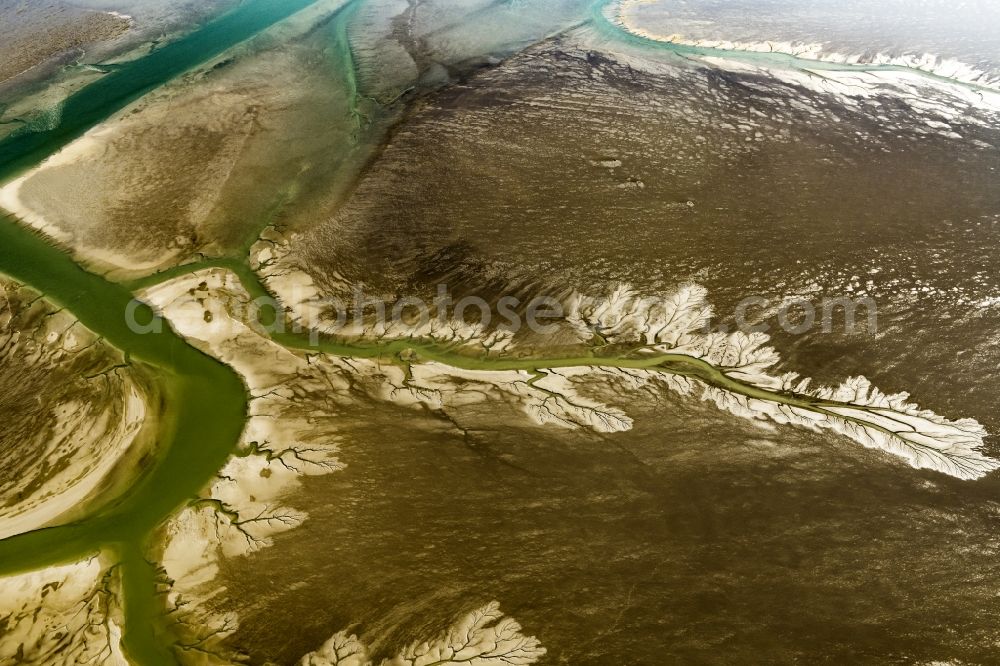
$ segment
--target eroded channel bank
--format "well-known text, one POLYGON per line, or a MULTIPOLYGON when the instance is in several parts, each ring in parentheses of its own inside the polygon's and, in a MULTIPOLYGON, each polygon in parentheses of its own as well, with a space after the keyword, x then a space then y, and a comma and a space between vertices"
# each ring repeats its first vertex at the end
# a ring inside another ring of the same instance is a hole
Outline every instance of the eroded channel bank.
MULTIPOLYGON (((158 524, 198 491, 227 458, 241 432, 248 403, 242 381, 230 368, 194 349, 167 327, 155 334, 139 335, 129 329, 123 315, 133 297, 127 289, 84 270, 61 251, 8 216, 0 216, 0 271, 44 294, 49 300, 71 312, 80 322, 123 352, 157 369, 167 404, 158 439, 161 456, 124 495, 98 504, 90 517, 69 525, 40 530, 0 541, 0 573, 9 574, 67 562, 106 548, 116 552, 120 560, 125 611, 128 619, 123 635, 129 657, 142 664, 176 663, 167 642, 163 640, 160 601, 156 593, 154 568, 142 557, 146 539, 158 524)), ((40 162, 130 102, 194 66, 312 4, 312 0, 252 0, 199 29, 117 69, 73 95, 63 104, 58 125, 42 131, 17 131, 0 143, 0 182, 40 162)), ((153 316, 146 307, 140 316, 153 316)))
MULTIPOLYGON (((158 368, 167 399, 169 416, 159 434, 161 456, 125 495, 97 504, 92 516, 70 525, 40 530, 0 542, 0 573, 7 574, 64 562, 101 550, 111 550, 120 559, 126 609, 125 644, 130 657, 143 664, 174 663, 169 637, 162 633, 154 567, 143 558, 149 533, 211 480, 233 451, 242 431, 248 401, 242 380, 228 367, 196 350, 166 326, 158 333, 138 334, 127 327, 124 314, 133 297, 130 287, 116 284, 84 270, 61 251, 8 216, 0 220, 0 271, 34 288, 75 315, 82 323, 130 356, 158 368)), ((101 120, 178 73, 310 3, 304 0, 269 3, 262 0, 245 4, 234 13, 101 79, 69 100, 60 126, 44 132, 18 134, 0 143, 0 181, 41 160, 101 120)), ((580 366, 649 369, 690 377, 732 393, 828 415, 845 404, 793 393, 766 390, 734 379, 708 362, 679 353, 637 357, 589 357, 546 359, 477 358, 460 354, 441 346, 402 340, 385 345, 321 342, 318 350, 343 357, 383 358, 387 362, 402 363, 399 353, 413 348, 421 358, 464 369, 533 371, 580 366)), ((264 292, 258 278, 240 258, 219 261, 236 272, 252 296, 264 292)), ((273 336, 285 347, 316 350, 303 335, 285 334, 273 336)))

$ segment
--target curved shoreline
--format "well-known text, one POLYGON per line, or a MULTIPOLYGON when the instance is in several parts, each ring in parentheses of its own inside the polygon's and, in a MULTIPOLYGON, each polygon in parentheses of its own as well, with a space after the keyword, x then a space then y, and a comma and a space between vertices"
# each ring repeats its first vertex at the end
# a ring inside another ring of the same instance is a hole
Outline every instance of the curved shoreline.
MULTIPOLYGON (((0 271, 42 292, 119 349, 158 368, 173 414, 159 430, 163 454, 122 496, 105 499, 91 517, 63 526, 46 528, 0 541, 0 575, 68 561, 107 548, 121 561, 127 622, 124 627, 124 644, 130 656, 143 664, 174 663, 169 644, 163 641, 162 615, 156 590, 156 567, 145 559, 145 547, 152 531, 205 485, 232 454, 243 430, 249 400, 243 379, 225 364, 197 350, 168 326, 161 333, 139 334, 127 328, 123 314, 140 283, 115 283, 86 271, 47 240, 8 217, 0 215, 0 271)), ((400 352, 416 350, 421 358, 464 370, 521 370, 533 373, 545 369, 583 367, 646 369, 693 378, 727 392, 846 420, 851 418, 835 412, 849 404, 785 391, 770 391, 733 378, 716 366, 693 356, 669 353, 644 356, 588 356, 548 359, 483 358, 460 354, 432 342, 398 340, 383 344, 353 344, 326 340, 315 346, 305 336, 288 333, 271 337, 287 348, 353 358, 379 358, 389 363, 409 365, 400 352)), ((12 173, 47 150, 53 151, 73 138, 72 126, 51 135, 0 142, 0 172, 12 173)), ((212 265, 233 269, 251 296, 267 293, 264 285, 243 258, 228 258, 188 265, 146 279, 144 287, 212 265)), ((732 56, 730 52, 674 45, 623 32, 619 34, 680 54, 732 56)), ((91 110, 80 124, 115 111, 127 96, 91 110)), ((866 68, 852 67, 849 71, 906 71, 927 73, 907 68, 883 66, 866 68)), ((876 408, 850 407, 874 413, 876 408)), ((142 308, 146 316, 153 316, 150 308, 142 308)), ((804 61, 815 68, 816 61, 804 61)))
POLYGON ((748 63, 755 66, 774 66, 779 69, 814 71, 873 73, 887 72, 915 75, 937 82, 955 86, 980 94, 996 95, 1000 106, 1000 88, 942 75, 917 67, 894 64, 870 64, 806 58, 783 51, 729 49, 693 44, 686 41, 665 40, 637 32, 620 19, 621 0, 597 0, 592 7, 591 17, 596 26, 616 35, 620 38, 638 46, 671 52, 682 57, 716 58, 748 63), (614 16, 609 16, 609 11, 614 7, 614 16))
MULTIPOLYGON (((0 220, 0 268, 14 279, 29 285, 74 314, 79 321, 119 349, 159 370, 169 406, 174 406, 160 428, 161 457, 123 495, 94 504, 100 507, 89 517, 65 526, 45 528, 0 541, 0 574, 14 573, 69 561, 116 544, 144 544, 150 532, 204 485, 205 477, 194 472, 199 469, 217 469, 223 465, 242 432, 248 401, 243 381, 225 365, 194 349, 168 327, 161 332, 142 336, 128 329, 123 312, 133 298, 128 290, 80 268, 46 240, 6 217, 0 220)), ((126 649, 144 664, 167 663, 155 644, 136 637, 132 631, 137 625, 130 623, 124 628, 126 649)), ((132 591, 130 608, 140 607, 132 571, 142 558, 134 558, 122 567, 123 587, 132 591)), ((146 317, 153 314, 145 307, 146 317)))

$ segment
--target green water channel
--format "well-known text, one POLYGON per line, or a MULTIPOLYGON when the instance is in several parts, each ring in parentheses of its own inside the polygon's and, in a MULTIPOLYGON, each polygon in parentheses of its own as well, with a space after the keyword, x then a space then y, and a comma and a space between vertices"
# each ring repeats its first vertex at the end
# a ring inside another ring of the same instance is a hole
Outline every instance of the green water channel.
MULTIPOLYGON (((95 500, 89 516, 72 524, 42 529, 0 541, 0 574, 10 574, 77 560, 104 550, 119 560, 125 607, 124 645, 129 658, 139 665, 176 664, 173 641, 163 616, 163 600, 157 592, 155 565, 144 559, 150 537, 159 525, 203 489, 234 451, 245 422, 248 395, 240 378, 227 366, 193 348, 167 326, 157 333, 138 333, 127 327, 125 313, 133 297, 133 291, 199 268, 218 267, 235 271, 253 298, 266 292, 243 258, 224 258, 167 271, 155 277, 127 284, 114 283, 81 268, 69 255, 9 216, 0 216, 0 272, 41 292, 111 344, 156 370, 166 400, 166 412, 158 434, 158 458, 146 468, 135 471, 135 481, 123 495, 95 500)), ((125 64, 68 98, 58 127, 36 132, 18 130, 0 143, 0 183, 33 166, 138 97, 312 3, 313 0, 249 0, 231 12, 140 59, 125 64)), ((738 381, 704 361, 681 355, 531 359, 480 358, 463 355, 446 346, 400 341, 384 345, 342 343, 326 339, 316 347, 303 334, 274 334, 275 341, 290 348, 324 352, 345 357, 383 358, 388 363, 401 363, 399 352, 412 349, 422 358, 465 369, 542 371, 550 368, 592 366, 653 369, 692 377, 743 396, 805 408, 832 416, 828 408, 844 405, 788 393, 774 393, 738 381)), ((691 48, 656 43, 656 47, 687 54, 691 48)), ((138 319, 154 317, 151 309, 142 307, 138 319)), ((767 54, 772 61, 797 60, 767 54)), ((641 40, 619 30, 618 37, 641 40)), ((819 63, 802 61, 814 69, 819 63)))
POLYGON ((272 25, 313 4, 317 0, 246 0, 238 7, 182 37, 166 44, 138 59, 122 64, 67 98, 61 106, 58 123, 50 129, 37 130, 28 125, 20 127, 0 143, 0 181, 7 179, 12 173, 35 165, 115 112, 166 82, 250 38, 272 25))

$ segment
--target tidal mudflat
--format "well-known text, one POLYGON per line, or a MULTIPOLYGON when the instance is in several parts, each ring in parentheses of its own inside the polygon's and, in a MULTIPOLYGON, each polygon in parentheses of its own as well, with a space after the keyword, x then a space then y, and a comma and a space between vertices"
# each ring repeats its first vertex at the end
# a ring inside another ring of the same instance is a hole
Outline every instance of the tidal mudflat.
MULTIPOLYGON (((0 551, 0 663, 407 665, 635 664, 833 661, 988 663, 996 650, 997 450, 994 442, 997 345, 992 249, 1000 208, 996 190, 998 97, 987 77, 893 58, 843 58, 733 43, 673 38, 659 25, 674 15, 664 3, 539 3, 253 0, 188 13, 147 50, 116 50, 67 86, 68 69, 17 88, 11 104, 51 111, 45 123, 14 122, 0 146, 0 270, 6 277, 1 380, 11 387, 0 450, 14 472, 1 478, 0 551), (431 300, 443 284, 454 299, 474 298, 488 307, 545 296, 561 308, 548 333, 463 316, 383 322, 373 314, 405 298, 431 300), (879 312, 863 326, 775 326, 787 300, 849 296, 874 302, 879 312), (733 314, 750 294, 767 332, 740 329, 733 314), (368 306, 341 323, 333 303, 361 290, 368 306)), ((133 37, 158 25, 155 1, 128 15, 133 37)), ((980 53, 985 73, 992 53, 973 39, 933 62, 980 53)), ((707 9, 715 31, 730 25, 707 9)))
POLYGON ((43 296, 9 280, 0 285, 0 313, 4 326, 2 347, 3 429, 0 442, 6 462, 0 488, 0 535, 6 537, 29 531, 63 515, 80 511, 79 504, 103 485, 106 491, 113 480, 113 471, 128 459, 134 464, 149 452, 142 449, 153 445, 159 406, 155 389, 141 368, 126 364, 121 353, 88 330, 68 313, 46 302, 43 296))

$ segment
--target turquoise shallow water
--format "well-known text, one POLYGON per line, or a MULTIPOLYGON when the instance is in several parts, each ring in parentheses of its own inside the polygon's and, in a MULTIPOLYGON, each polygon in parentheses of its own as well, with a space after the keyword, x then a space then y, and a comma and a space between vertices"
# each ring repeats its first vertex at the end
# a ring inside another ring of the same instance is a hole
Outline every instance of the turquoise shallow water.
MULTIPOLYGON (((122 560, 127 614, 126 648, 140 664, 169 663, 173 660, 160 633, 158 599, 149 592, 153 589, 153 569, 143 560, 141 548, 147 535, 159 522, 198 491, 223 463, 239 436, 246 408, 243 385, 228 368, 194 350, 168 329, 157 335, 136 335, 125 326, 124 311, 132 296, 128 289, 82 270, 60 251, 7 217, 0 221, 0 271, 39 290, 75 314, 83 323, 127 353, 158 368, 168 396, 171 418, 164 424, 161 443, 166 453, 125 496, 103 506, 91 518, 69 526, 46 530, 0 542, 0 571, 12 572, 72 559, 106 546, 115 549, 122 560)), ((45 132, 17 134, 0 143, 0 180, 34 164, 141 95, 195 65, 308 4, 303 1, 273 2, 251 2, 184 38, 114 72, 67 100, 60 125, 45 132)), ((375 355, 379 350, 330 347, 334 353, 375 355)), ((794 64, 794 59, 771 56, 768 64, 794 64)), ((442 540, 459 528, 447 524, 441 531, 442 540)), ((387 525, 398 518, 395 508, 383 517, 387 525)), ((387 477, 387 485, 402 482, 387 477)), ((385 461, 372 461, 373 469, 385 461)), ((646 45, 670 50, 665 45, 646 45)))
POLYGON ((181 38, 165 45, 140 58, 122 65, 68 98, 60 110, 58 124, 50 129, 35 132, 28 126, 18 129, 0 143, 0 182, 18 170, 32 166, 82 134, 86 130, 136 99, 189 69, 217 55, 275 23, 312 4, 316 0, 249 0, 235 9, 181 38))
POLYGON ((935 67, 934 58, 951 61, 942 68, 954 72, 963 70, 955 64, 961 63, 995 80, 1000 73, 1000 40, 996 28, 1000 18, 1000 7, 989 0, 970 0, 958 3, 941 0, 890 0, 874 3, 863 0, 843 0, 836 2, 821 0, 697 0, 682 3, 670 0, 629 4, 626 13, 631 24, 657 35, 682 35, 684 40, 716 40, 745 43, 773 43, 784 49, 789 44, 821 46, 818 51, 823 57, 852 56, 865 60, 877 55, 889 57, 930 55, 924 66, 935 67))

